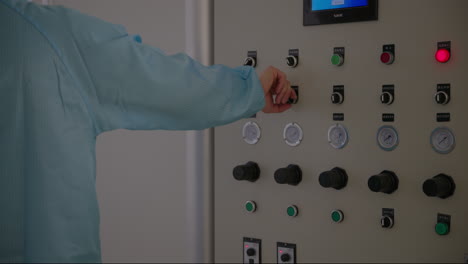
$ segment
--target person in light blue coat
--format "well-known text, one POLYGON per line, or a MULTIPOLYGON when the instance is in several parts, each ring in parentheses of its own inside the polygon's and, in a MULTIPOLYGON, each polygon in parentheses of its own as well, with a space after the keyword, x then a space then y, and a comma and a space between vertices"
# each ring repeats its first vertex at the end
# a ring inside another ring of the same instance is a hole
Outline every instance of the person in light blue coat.
POLYGON ((111 24, 63 7, 46 7, 20 0, 0 0, 0 262, 44 262, 67 263, 100 262, 99 216, 95 185, 95 153, 96 137, 101 133, 117 129, 144 130, 198 130, 226 124, 251 116, 261 110, 268 113, 284 112, 291 106, 286 103, 289 98, 297 98, 285 75, 273 67, 268 68, 259 78, 251 67, 228 68, 220 65, 205 67, 184 54, 168 56, 158 49, 141 43, 128 34, 123 27, 111 24))

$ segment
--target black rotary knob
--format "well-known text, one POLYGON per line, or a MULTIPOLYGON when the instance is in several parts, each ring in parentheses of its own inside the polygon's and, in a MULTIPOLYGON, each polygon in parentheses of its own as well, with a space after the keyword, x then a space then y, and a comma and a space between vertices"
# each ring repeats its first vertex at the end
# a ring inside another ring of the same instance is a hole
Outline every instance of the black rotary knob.
POLYGON ((285 184, 297 186, 301 181, 302 179, 302 172, 299 166, 295 165, 290 165, 286 168, 281 168, 276 171, 274 175, 275 181, 279 184, 285 184))
POLYGON ((381 99, 381 103, 383 104, 390 105, 393 103, 394 99, 393 95, 389 92, 383 92, 380 99, 381 99))
POLYGON ((286 62, 289 67, 295 68, 298 64, 298 57, 290 55, 291 56, 286 57, 286 62))
POLYGON ((383 228, 387 228, 389 229, 393 227, 394 223, 394 221, 391 216, 385 215, 383 217, 382 215, 381 221, 381 225, 383 228))
POLYGON ((437 104, 445 105, 449 103, 450 99, 450 96, 444 91, 440 91, 435 94, 434 98, 437 104))
POLYGON ((236 180, 241 181, 247 181, 254 182, 259 178, 260 174, 260 169, 257 163, 253 162, 249 162, 244 165, 240 165, 235 167, 233 170, 233 175, 236 180))
POLYGON ((256 252, 256 250, 252 248, 248 248, 250 249, 247 249, 246 254, 250 257, 255 256, 256 252))
POLYGON ((443 174, 439 174, 439 175, 425 181, 423 185, 423 190, 426 195, 430 197, 438 197, 444 199, 449 197, 453 195, 455 190, 455 183, 451 177, 447 175, 443 174))
POLYGON ((340 168, 336 167, 329 171, 326 171, 320 174, 319 178, 319 182, 322 187, 327 188, 333 188, 339 190, 345 187, 347 183, 348 179, 348 177, 346 171, 340 168))
POLYGON ((331 98, 331 102, 334 104, 342 104, 344 102, 344 98, 342 94, 337 92, 333 92, 335 93, 332 93, 331 98))
POLYGON ((252 57, 247 57, 245 60, 243 65, 246 66, 250 66, 255 68, 257 63, 256 60, 256 58, 252 57))
POLYGON ((283 262, 287 262, 291 260, 291 258, 290 254, 284 253, 286 254, 282 254, 281 257, 281 261, 283 262))
POLYGON ((393 172, 389 171, 384 171, 379 174, 371 177, 370 177, 368 181, 368 186, 371 191, 376 192, 381 192, 385 193, 390 194, 397 190, 398 188, 398 177, 393 172))

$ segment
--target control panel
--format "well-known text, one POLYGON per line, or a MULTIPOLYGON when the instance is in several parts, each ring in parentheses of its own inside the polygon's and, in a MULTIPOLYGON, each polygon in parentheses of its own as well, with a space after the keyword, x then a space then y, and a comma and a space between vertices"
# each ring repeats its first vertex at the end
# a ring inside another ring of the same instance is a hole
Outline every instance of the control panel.
POLYGON ((259 113, 254 117, 215 129, 215 262, 244 263, 378 262, 419 263, 464 263, 468 255, 468 119, 468 39, 466 32, 468 1, 464 0, 368 0, 287 0, 237 0, 233 1, 215 1, 215 63, 231 66, 247 65, 255 68, 260 75, 270 64, 284 71, 301 96, 286 113, 278 114, 259 113))

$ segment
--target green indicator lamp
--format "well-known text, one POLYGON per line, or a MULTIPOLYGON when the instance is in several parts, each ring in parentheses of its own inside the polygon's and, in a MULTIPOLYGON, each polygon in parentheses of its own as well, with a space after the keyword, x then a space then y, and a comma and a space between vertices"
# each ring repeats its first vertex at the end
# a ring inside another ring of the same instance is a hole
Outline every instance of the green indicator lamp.
POLYGON ((287 215, 291 217, 296 217, 298 214, 298 208, 296 206, 292 205, 288 207, 287 210, 287 215))
POLYGON ((252 213, 256 211, 256 203, 252 201, 247 201, 245 204, 245 208, 247 212, 252 213))
POLYGON ((331 63, 336 66, 342 66, 344 63, 344 57, 342 55, 338 54, 335 53, 331 58, 331 63))
POLYGON ((444 236, 442 235, 446 235, 448 234, 450 230, 449 229, 449 225, 446 223, 440 222, 436 224, 435 229, 436 233, 439 235, 444 236))

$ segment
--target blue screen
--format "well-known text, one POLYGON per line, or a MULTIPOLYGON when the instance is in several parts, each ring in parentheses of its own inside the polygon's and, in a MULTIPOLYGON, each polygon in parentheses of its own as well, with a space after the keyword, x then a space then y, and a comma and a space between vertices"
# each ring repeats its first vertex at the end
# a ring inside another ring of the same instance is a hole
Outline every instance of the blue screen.
POLYGON ((312 11, 328 10, 333 9, 356 7, 367 6, 368 4, 368 0, 312 0, 312 11))

